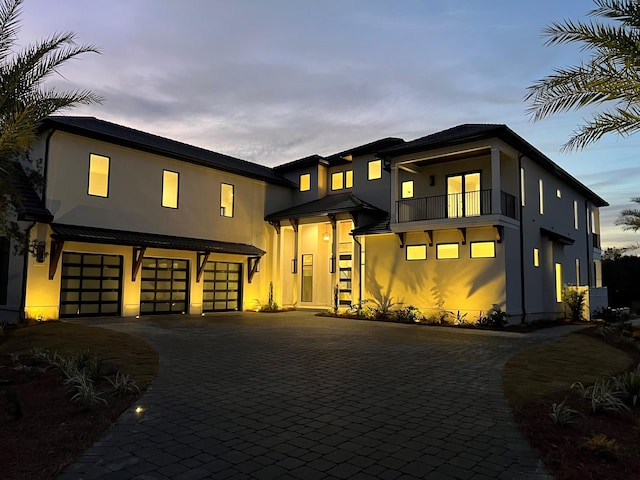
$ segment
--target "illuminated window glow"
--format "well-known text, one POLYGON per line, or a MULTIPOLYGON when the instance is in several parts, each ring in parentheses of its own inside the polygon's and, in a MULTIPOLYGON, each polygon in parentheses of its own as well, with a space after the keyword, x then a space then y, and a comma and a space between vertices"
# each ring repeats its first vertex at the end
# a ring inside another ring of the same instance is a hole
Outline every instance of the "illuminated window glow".
POLYGON ((576 202, 575 199, 573 203, 574 215, 574 227, 576 230, 579 229, 578 207, 578 205, 577 200, 576 202))
POLYGON ((178 208, 179 179, 179 173, 166 170, 163 170, 163 179, 162 202, 162 207, 173 208, 178 208))
POLYGON ((576 286, 580 286, 580 262, 578 258, 577 257, 575 261, 576 273, 576 286))
POLYGON ((345 188, 352 188, 353 186, 353 171, 351 170, 347 170, 345 173, 345 188))
POLYGON ((311 190, 310 189, 310 174, 306 173, 308 174, 301 174, 300 177, 300 191, 302 192, 311 190))
POLYGON ((226 217, 233 217, 234 213, 234 186, 226 183, 221 183, 220 211, 220 215, 226 217))
POLYGON ((562 302, 562 288, 563 284, 562 277, 562 265, 559 263, 555 263, 555 276, 556 298, 556 302, 562 302))
POLYGON ((373 160, 368 163, 368 180, 380 179, 382 175, 382 160, 373 160))
POLYGON ((413 192, 414 182, 412 181, 404 181, 401 186, 402 192, 401 191, 402 198, 412 198, 414 194, 413 192))
POLYGON ((471 242, 471 258, 495 258, 495 242, 491 241, 487 241, 483 242, 471 242))
POLYGON ((523 167, 521 167, 520 172, 520 178, 521 186, 520 184, 521 189, 520 193, 521 197, 521 206, 525 207, 525 192, 526 188, 525 181, 525 171, 523 167))
POLYGON ((533 251, 533 261, 534 267, 539 267, 539 250, 538 248, 534 248, 533 251))
POLYGON ((425 260, 427 257, 427 249, 426 245, 406 245, 406 260, 425 260))
POLYGON ((108 197, 109 170, 110 158, 101 155, 91 154, 90 156, 88 194, 90 195, 104 197, 108 197))
POLYGON ((334 190, 339 190, 344 188, 344 172, 336 172, 331 175, 331 189, 334 190))
POLYGON ((438 244, 436 247, 436 259, 459 259, 459 243, 448 243, 446 244, 438 244))
POLYGON ((544 204, 543 185, 543 181, 541 178, 539 181, 539 212, 540 214, 544 214, 544 204))
POLYGON ((557 198, 562 198, 561 190, 558 189, 557 188, 556 193, 557 198))

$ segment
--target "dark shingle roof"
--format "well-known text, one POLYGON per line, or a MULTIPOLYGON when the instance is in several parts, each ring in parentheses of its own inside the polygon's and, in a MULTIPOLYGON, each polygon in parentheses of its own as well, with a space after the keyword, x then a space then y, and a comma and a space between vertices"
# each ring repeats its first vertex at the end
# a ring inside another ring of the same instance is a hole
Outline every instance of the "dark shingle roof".
POLYGON ((382 150, 404 143, 404 139, 392 137, 388 137, 345 150, 327 157, 326 158, 330 165, 345 163, 344 157, 351 155, 352 156, 360 156, 370 154, 374 154, 382 150))
POLYGON ((352 230, 351 235, 355 236, 364 235, 369 235, 391 233, 390 226, 390 217, 388 213, 384 212, 384 215, 382 215, 376 220, 366 225, 357 227, 352 230))
POLYGON ((332 214, 367 211, 374 212, 382 212, 377 208, 361 200, 352 194, 348 193, 338 194, 328 195, 319 199, 284 209, 270 214, 265 217, 265 221, 273 221, 284 220, 292 218, 301 218, 323 216, 332 214))
POLYGON ((464 124, 399 145, 391 147, 379 152, 379 156, 386 158, 415 153, 427 150, 457 145, 479 140, 483 140, 495 137, 500 138, 539 164, 548 171, 558 176, 581 192, 598 206, 608 206, 607 202, 571 175, 504 124, 464 124))
POLYGON ((328 165, 323 156, 317 155, 312 155, 307 157, 306 157, 285 163, 274 167, 274 171, 279 172, 287 170, 293 170, 310 166, 314 166, 320 164, 328 165))
POLYGON ((51 128, 133 148, 201 165, 287 187, 295 187, 295 185, 278 174, 271 168, 166 138, 119 125, 92 117, 52 116, 44 120, 41 128, 45 130, 51 128))
POLYGON ((144 247, 153 248, 161 248, 181 250, 244 255, 260 256, 265 255, 264 251, 252 245, 213 240, 144 233, 73 225, 66 225, 54 223, 51 227, 54 233, 52 237, 64 240, 81 242, 144 247))
POLYGON ((45 207, 44 203, 34 189, 32 182, 30 181, 21 165, 16 162, 9 162, 4 166, 5 170, 0 169, 0 174, 8 176, 10 183, 9 187, 12 191, 11 193, 17 201, 16 204, 18 220, 25 221, 34 221, 48 223, 53 220, 53 216, 49 210, 45 207))

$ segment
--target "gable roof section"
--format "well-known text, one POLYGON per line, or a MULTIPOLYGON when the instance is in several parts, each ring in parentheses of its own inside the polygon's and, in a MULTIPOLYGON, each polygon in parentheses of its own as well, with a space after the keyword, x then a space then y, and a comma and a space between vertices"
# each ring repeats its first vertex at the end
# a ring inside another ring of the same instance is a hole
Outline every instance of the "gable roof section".
POLYGON ((271 168, 219 153, 134 129, 91 117, 63 116, 52 116, 45 119, 40 130, 54 129, 132 148, 208 167, 274 184, 293 188, 295 185, 278 174, 271 168))
POLYGON ((17 162, 8 162, 5 167, 6 174, 0 168, 0 174, 7 175, 13 191, 11 193, 15 195, 17 211, 17 219, 21 221, 33 221, 49 223, 53 220, 53 216, 49 210, 45 207, 44 203, 34 189, 32 184, 21 165, 17 162))
POLYGON ((495 137, 502 140, 530 158, 548 171, 559 177, 579 191, 600 207, 609 206, 607 202, 571 175, 504 124, 464 124, 383 150, 378 153, 379 157, 388 158, 440 148, 458 145, 478 140, 484 140, 495 137))
POLYGON ((61 240, 94 243, 154 248, 162 248, 191 251, 259 256, 263 256, 266 252, 252 245, 239 243, 225 242, 221 241, 136 232, 81 226, 59 224, 55 223, 50 225, 53 231, 53 237, 61 240))
POLYGON ((389 137, 378 140, 359 146, 325 157, 330 166, 338 165, 346 163, 350 163, 350 161, 344 158, 348 156, 360 156, 370 154, 375 154, 380 151, 389 148, 405 143, 402 138, 389 137))
POLYGON ((346 213, 368 211, 374 213, 383 211, 361 200, 351 193, 343 193, 329 195, 309 202, 284 209, 265 216, 265 221, 272 221, 287 220, 293 218, 301 218, 323 216, 330 214, 346 213))
POLYGON ((296 170, 301 168, 305 168, 311 166, 315 166, 319 164, 328 165, 327 161, 322 156, 318 155, 312 155, 303 158, 285 163, 274 167, 274 171, 279 172, 290 170, 296 170))

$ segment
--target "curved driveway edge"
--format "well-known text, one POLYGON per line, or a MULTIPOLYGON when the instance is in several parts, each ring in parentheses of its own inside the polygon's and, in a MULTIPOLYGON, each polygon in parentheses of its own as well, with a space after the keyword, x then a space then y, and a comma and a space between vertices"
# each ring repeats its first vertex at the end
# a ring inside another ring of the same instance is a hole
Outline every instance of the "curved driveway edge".
POLYGON ((557 335, 557 331, 538 335, 431 328, 419 326, 317 317, 303 311, 283 314, 230 313, 203 317, 150 317, 139 319, 95 319, 78 321, 142 336, 160 353, 159 374, 139 402, 144 412, 127 411, 116 424, 57 479, 282 479, 460 479, 552 479, 514 421, 501 389, 501 369, 511 354, 557 335))

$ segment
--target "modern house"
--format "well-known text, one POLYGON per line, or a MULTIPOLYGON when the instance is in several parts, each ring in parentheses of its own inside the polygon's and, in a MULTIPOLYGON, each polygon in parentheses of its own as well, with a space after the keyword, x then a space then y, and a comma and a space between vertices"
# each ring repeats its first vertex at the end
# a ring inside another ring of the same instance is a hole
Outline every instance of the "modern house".
POLYGON ((42 319, 96 315, 205 314, 209 312, 254 309, 266 301, 271 284, 279 305, 318 309, 332 307, 336 292, 342 307, 363 301, 463 312, 469 320, 497 306, 514 320, 556 317, 564 313, 560 290, 565 283, 587 287, 591 306, 606 304, 600 269, 599 210, 606 202, 504 125, 463 125, 408 142, 398 138, 387 138, 324 157, 316 155, 270 168, 89 117, 51 117, 43 123, 39 140, 32 148, 31 157, 41 160, 44 188, 38 194, 24 184, 19 218, 33 241, 33 255, 12 256, 5 240, 0 263, 0 307, 4 313, 42 319))

